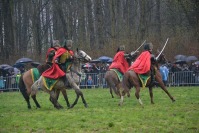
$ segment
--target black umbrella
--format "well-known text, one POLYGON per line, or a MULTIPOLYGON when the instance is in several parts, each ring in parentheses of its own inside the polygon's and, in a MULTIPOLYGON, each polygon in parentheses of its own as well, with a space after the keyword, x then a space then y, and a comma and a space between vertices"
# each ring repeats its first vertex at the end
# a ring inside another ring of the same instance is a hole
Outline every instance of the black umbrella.
POLYGON ((102 61, 98 59, 97 59, 95 59, 89 62, 94 63, 98 63, 102 61))
POLYGON ((18 68, 25 67, 25 64, 23 63, 17 63, 12 66, 18 68))
POLYGON ((5 70, 13 69, 14 71, 14 67, 10 66, 8 66, 6 67, 2 68, 5 70))
POLYGON ((186 61, 182 60, 179 60, 175 61, 175 64, 186 64, 186 61))
POLYGON ((28 63, 34 61, 32 59, 28 58, 21 58, 17 60, 15 64, 20 63, 28 63))
POLYGON ((186 60, 186 56, 184 55, 176 55, 175 58, 177 60, 181 60, 185 61, 186 60))
POLYGON ((188 56, 187 58, 186 56, 186 61, 189 62, 198 60, 199 59, 195 56, 188 56))
POLYGON ((34 67, 36 67, 42 63, 36 62, 31 62, 31 65, 34 67))
POLYGON ((105 62, 109 61, 109 60, 113 58, 106 56, 102 56, 98 58, 100 61, 105 62))
POLYGON ((3 69, 6 67, 11 66, 7 64, 2 64, 1 63, 0 68, 3 69))
POLYGON ((112 63, 113 59, 110 59, 106 62, 108 63, 112 63))

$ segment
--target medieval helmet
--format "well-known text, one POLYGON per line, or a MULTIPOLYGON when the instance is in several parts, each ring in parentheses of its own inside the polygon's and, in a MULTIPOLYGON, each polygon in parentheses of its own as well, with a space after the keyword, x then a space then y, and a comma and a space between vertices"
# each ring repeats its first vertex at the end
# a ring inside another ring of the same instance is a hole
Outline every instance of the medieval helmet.
POLYGON ((153 47, 152 43, 145 43, 144 46, 144 50, 152 50, 153 48, 153 47))
POLYGON ((67 40, 65 43, 64 47, 65 47, 70 50, 71 50, 73 41, 71 40, 67 40))
POLYGON ((60 44, 59 40, 53 40, 53 47, 60 47, 60 44))
POLYGON ((123 45, 119 46, 119 51, 125 51, 125 47, 126 46, 123 45))

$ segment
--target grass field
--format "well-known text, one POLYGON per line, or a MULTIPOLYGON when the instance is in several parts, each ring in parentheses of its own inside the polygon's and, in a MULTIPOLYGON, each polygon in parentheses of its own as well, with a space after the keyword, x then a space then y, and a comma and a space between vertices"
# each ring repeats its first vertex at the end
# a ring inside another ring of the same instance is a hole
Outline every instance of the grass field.
MULTIPOLYGON (((49 100, 49 95, 41 90, 38 94, 37 98, 42 108, 36 109, 32 99, 31 100, 32 110, 27 109, 27 105, 20 92, 8 92, 0 93, 0 133, 39 133, 85 133, 96 132, 105 133, 109 132, 116 133, 129 133, 140 132, 144 133, 155 132, 184 133, 195 132, 199 133, 199 87, 172 87, 168 90, 175 98, 177 102, 172 103, 168 96, 159 88, 154 88, 154 105, 150 104, 150 99, 148 89, 142 89, 140 95, 145 107, 140 106, 134 95, 134 88, 131 92, 131 97, 125 97, 123 106, 118 106, 119 98, 111 98, 111 96, 108 89, 82 89, 84 95, 89 107, 85 108, 80 98, 77 104, 73 109, 67 109, 63 96, 60 96, 59 103, 64 106, 64 109, 60 110, 55 109, 49 100)), ((70 103, 74 101, 75 95, 76 97, 74 90, 67 90, 70 103)))

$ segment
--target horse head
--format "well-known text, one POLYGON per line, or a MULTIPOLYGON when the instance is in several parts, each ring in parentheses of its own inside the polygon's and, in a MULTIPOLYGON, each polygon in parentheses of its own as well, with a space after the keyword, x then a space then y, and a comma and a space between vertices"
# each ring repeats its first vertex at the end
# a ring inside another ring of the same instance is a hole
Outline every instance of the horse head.
POLYGON ((87 53, 82 50, 79 50, 77 47, 75 54, 74 53, 74 58, 82 61, 83 62, 90 62, 92 59, 87 53))

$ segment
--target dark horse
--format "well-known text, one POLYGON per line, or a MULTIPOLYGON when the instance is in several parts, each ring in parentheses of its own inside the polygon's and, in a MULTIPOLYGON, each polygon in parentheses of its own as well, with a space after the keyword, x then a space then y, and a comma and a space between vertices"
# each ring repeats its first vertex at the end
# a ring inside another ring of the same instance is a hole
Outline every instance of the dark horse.
MULTIPOLYGON (((135 95, 137 99, 141 105, 143 104, 141 100, 139 95, 141 86, 141 82, 138 76, 138 74, 131 70, 128 70, 124 75, 122 82, 122 86, 124 90, 123 90, 121 98, 119 105, 122 105, 123 103, 123 99, 126 93, 127 93, 128 98, 130 96, 130 92, 129 92, 131 88, 132 87, 134 86, 136 90, 135 95)), ((155 79, 158 83, 159 85, 170 98, 174 103, 175 100, 170 94, 166 88, 166 87, 163 82, 162 79, 159 69, 159 63, 167 62, 166 58, 165 58, 164 54, 161 54, 157 62, 155 63, 151 66, 154 71, 155 75, 155 79)), ((149 89, 150 96, 151 100, 151 104, 154 104, 153 98, 153 94, 152 87, 155 85, 151 84, 151 78, 149 78, 146 84, 146 88, 147 86, 149 89)))
MULTIPOLYGON (((34 69, 31 69, 25 72, 25 73, 21 75, 19 82, 19 87, 20 91, 25 99, 27 103, 29 109, 31 109, 30 101, 30 97, 31 91, 32 93, 31 87, 35 81, 34 80, 32 76, 32 72, 30 72, 34 69)), ((80 64, 75 63, 75 62, 79 62, 80 63, 86 61, 84 62, 90 61, 90 57, 83 51, 81 50, 77 50, 75 53, 76 60, 75 60, 73 65, 72 64, 72 68, 77 69, 80 65, 80 64), (77 66, 78 64, 79 66, 77 66)), ((45 71, 46 70, 51 67, 51 64, 43 64, 45 65, 38 66, 39 73, 41 73, 45 71)), ((65 100, 68 107, 70 107, 70 103, 69 103, 67 94, 65 89, 61 89, 61 91, 63 95, 65 100)), ((35 103, 37 108, 40 108, 40 106, 37 100, 36 99, 36 93, 35 95, 31 95, 32 98, 35 103)), ((73 77, 77 77, 76 74, 72 74, 76 76, 73 77)), ((75 82, 77 82, 76 78, 75 80, 74 78, 75 82)), ((35 79, 37 80, 40 78, 35 79)), ((76 71, 79 72, 79 70, 76 71)))
MULTIPOLYGON (((59 109, 63 108, 58 102, 58 95, 59 91, 66 91, 66 87, 64 81, 63 82, 62 78, 58 79, 58 80, 52 89, 52 90, 47 89, 45 85, 44 84, 43 80, 43 76, 39 76, 41 77, 32 85, 31 90, 31 95, 32 97, 36 96, 36 94, 38 90, 38 86, 40 86, 42 90, 50 94, 50 100, 54 106, 55 108, 59 109)), ((72 76, 71 77, 71 73, 67 73, 66 76, 67 81, 69 86, 73 88, 75 91, 77 96, 75 100, 71 106, 68 108, 72 108, 76 105, 79 98, 80 97, 82 98, 82 102, 83 102, 85 107, 87 107, 87 104, 85 99, 84 98, 83 94, 80 89, 78 85, 79 81, 72 76)), ((91 61, 91 57, 87 55, 84 51, 80 50, 76 50, 78 51, 74 54, 74 59, 72 67, 73 71, 78 72, 80 71, 81 66, 81 62, 87 62, 91 61)))
MULTIPOLYGON (((36 80, 39 78, 37 77, 33 78, 33 75, 32 75, 35 68, 31 68, 31 69, 25 72, 20 76, 18 86, 20 90, 20 91, 22 94, 27 103, 29 109, 31 109, 30 101, 31 87, 33 84, 35 79, 36 80)), ((48 63, 40 65, 36 68, 39 70, 37 70, 39 73, 40 74, 46 70, 51 67, 52 64, 48 63)), ((40 106, 36 99, 36 95, 34 96, 32 96, 32 98, 37 107, 40 108, 40 106)))
MULTIPOLYGON (((105 79, 107 83, 107 85, 108 85, 110 89, 110 93, 112 97, 113 98, 114 98, 112 90, 114 91, 116 95, 120 97, 121 95, 120 90, 121 86, 121 82, 119 78, 118 77, 117 73, 113 70, 108 70, 105 74, 105 79)), ((132 61, 135 60, 135 59, 138 55, 139 52, 131 52, 131 54, 126 54, 125 57, 127 60, 129 64, 130 67, 132 61)))

